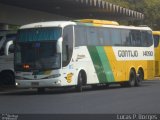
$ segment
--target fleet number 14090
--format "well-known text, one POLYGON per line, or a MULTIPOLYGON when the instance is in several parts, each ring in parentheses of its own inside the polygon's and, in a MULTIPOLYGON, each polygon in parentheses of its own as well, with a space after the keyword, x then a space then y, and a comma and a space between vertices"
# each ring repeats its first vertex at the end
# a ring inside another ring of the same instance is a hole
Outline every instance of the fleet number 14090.
POLYGON ((143 56, 153 56, 153 51, 143 51, 143 56))

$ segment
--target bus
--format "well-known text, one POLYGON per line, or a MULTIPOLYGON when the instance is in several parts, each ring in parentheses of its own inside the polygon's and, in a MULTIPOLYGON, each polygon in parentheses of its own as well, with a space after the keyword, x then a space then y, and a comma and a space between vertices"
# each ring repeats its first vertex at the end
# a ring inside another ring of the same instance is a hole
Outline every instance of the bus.
POLYGON ((57 21, 34 23, 22 26, 18 31, 17 39, 15 42, 15 60, 14 64, 15 70, 16 86, 20 88, 37 88, 38 91, 43 91, 47 88, 54 87, 75 86, 77 90, 81 92, 85 85, 93 85, 93 86, 101 84, 104 85, 108 85, 114 83, 118 83, 124 86, 128 86, 132 87, 141 85, 142 80, 147 79, 153 79, 154 75, 154 46, 153 41, 152 30, 148 27, 123 26, 114 21, 110 21, 91 19, 81 19, 83 20, 71 21, 57 21))
POLYGON ((16 38, 16 31, 12 30, 0 30, 0 85, 5 85, 3 86, 10 85, 15 85, 14 69, 13 58, 14 60, 14 47, 13 42, 16 38))
POLYGON ((155 77, 160 77, 160 43, 159 45, 160 37, 160 31, 154 31, 152 32, 153 34, 154 40, 154 44, 155 58, 155 77))

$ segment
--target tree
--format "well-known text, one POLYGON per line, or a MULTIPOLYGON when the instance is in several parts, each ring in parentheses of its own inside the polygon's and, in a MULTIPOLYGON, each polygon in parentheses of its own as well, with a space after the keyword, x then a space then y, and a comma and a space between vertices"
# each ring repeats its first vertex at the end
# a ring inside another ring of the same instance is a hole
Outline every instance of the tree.
POLYGON ((153 29, 156 30, 160 30, 160 11, 159 13, 160 9, 160 4, 159 0, 105 0, 114 4, 120 5, 120 6, 135 10, 144 14, 145 17, 143 21, 139 22, 141 21, 136 21, 136 20, 133 22, 135 25, 140 24, 144 24, 149 26, 153 29))

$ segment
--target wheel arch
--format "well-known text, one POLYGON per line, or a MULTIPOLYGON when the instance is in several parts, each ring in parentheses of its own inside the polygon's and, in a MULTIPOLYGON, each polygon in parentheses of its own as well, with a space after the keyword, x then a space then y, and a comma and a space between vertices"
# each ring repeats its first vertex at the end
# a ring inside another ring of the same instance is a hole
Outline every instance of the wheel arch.
POLYGON ((130 75, 131 71, 134 71, 135 75, 136 73, 136 69, 133 67, 131 67, 128 74, 129 78, 128 76, 128 81, 130 79, 130 75))
POLYGON ((143 80, 145 76, 145 75, 144 71, 142 67, 139 67, 137 73, 137 75, 140 70, 143 74, 143 80))
POLYGON ((14 71, 12 70, 3 70, 0 72, 0 76, 1 75, 5 73, 10 73, 14 76, 15 76, 14 73, 14 71))
POLYGON ((0 83, 4 84, 5 85, 14 85, 15 81, 15 76, 14 71, 10 70, 4 70, 0 72, 0 76, 1 80, 0 83), (12 78, 10 80, 2 79, 3 78, 5 77, 3 76, 8 76, 9 74, 13 77, 9 77, 12 78))
POLYGON ((82 74, 83 82, 82 84, 85 85, 87 84, 87 73, 85 69, 81 68, 80 68, 77 73, 77 84, 78 82, 78 76, 80 72, 82 74))

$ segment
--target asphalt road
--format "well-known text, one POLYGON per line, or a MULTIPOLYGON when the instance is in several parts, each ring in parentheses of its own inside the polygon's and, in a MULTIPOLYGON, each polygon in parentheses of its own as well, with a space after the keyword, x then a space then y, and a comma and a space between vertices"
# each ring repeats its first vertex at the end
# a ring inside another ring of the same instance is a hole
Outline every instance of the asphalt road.
POLYGON ((48 90, 44 93, 43 94, 39 94, 34 90, 19 89, 1 90, 0 93, 0 113, 4 113, 31 114, 54 114, 73 113, 83 113, 87 114, 87 113, 91 114, 96 113, 106 114, 112 113, 116 114, 121 113, 160 113, 160 80, 155 80, 153 81, 145 81, 141 87, 125 88, 123 88, 119 86, 112 86, 109 88, 103 88, 99 87, 98 89, 93 89, 87 88, 81 93, 75 92, 74 89, 54 89, 48 90))

